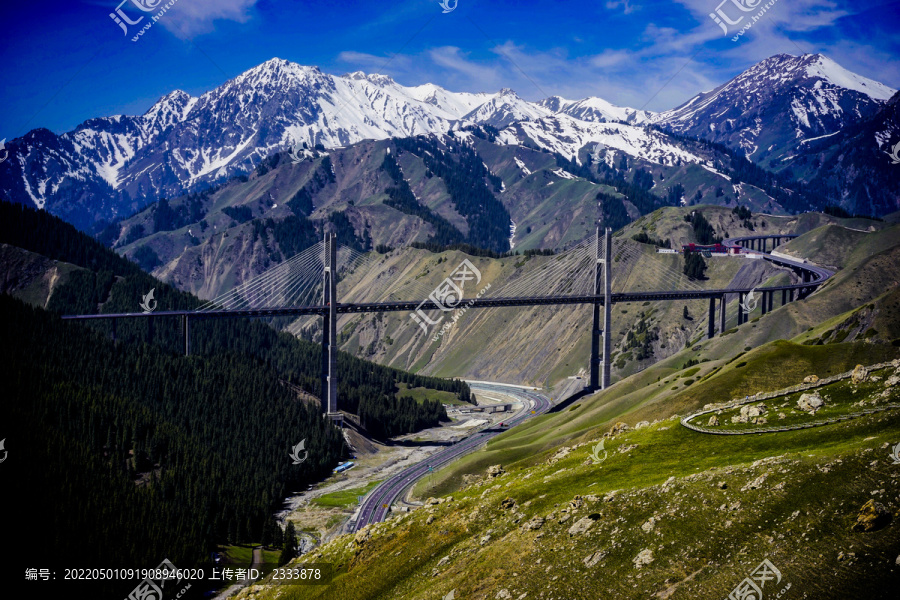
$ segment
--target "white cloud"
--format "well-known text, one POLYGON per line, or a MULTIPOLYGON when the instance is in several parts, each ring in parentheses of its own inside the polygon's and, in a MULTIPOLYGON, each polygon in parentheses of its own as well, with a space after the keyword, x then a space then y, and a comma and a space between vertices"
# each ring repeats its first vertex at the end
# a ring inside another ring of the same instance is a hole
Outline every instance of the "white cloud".
POLYGON ((607 1, 605 5, 607 9, 612 10, 618 9, 620 6, 623 7, 623 13, 627 15, 637 10, 640 10, 641 7, 637 6, 633 6, 628 0, 611 0, 607 1))
POLYGON ((159 21, 164 27, 180 38, 187 38, 212 31, 216 20, 228 20, 243 23, 248 21, 251 16, 251 10, 258 0, 177 0, 174 4, 159 21))
POLYGON ((496 87, 502 87, 503 78, 496 67, 488 66, 477 63, 468 59, 466 54, 457 47, 446 46, 429 50, 427 54, 435 64, 450 70, 458 76, 460 75, 472 81, 478 81, 484 90, 491 90, 496 87))

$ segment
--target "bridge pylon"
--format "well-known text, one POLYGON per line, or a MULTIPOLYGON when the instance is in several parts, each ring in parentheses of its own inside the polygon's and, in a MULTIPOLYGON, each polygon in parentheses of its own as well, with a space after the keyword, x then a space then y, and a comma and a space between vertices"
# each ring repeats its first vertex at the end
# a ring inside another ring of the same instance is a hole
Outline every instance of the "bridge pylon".
POLYGON ((612 307, 611 296, 611 276, 610 272, 612 247, 612 230, 606 227, 603 238, 603 251, 601 259, 601 247, 600 226, 596 230, 596 249, 594 279, 594 296, 603 295, 603 328, 600 330, 600 314, 601 306, 599 302, 594 301, 591 336, 590 381, 590 389, 594 391, 607 388, 610 384, 611 364, 611 311, 612 307), (600 353, 600 337, 602 333, 602 359, 600 353))
POLYGON ((336 287, 337 269, 337 242, 335 233, 326 233, 324 238, 323 255, 324 268, 323 293, 323 303, 327 308, 323 318, 322 361, 321 386, 321 401, 323 414, 329 416, 338 414, 337 397, 337 337, 336 333, 337 317, 336 307, 337 301, 336 287))

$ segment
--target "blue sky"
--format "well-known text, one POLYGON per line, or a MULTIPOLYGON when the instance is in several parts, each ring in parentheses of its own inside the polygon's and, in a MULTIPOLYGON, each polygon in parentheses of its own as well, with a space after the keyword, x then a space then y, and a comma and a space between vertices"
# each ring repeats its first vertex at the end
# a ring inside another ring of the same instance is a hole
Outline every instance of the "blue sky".
POLYGON ((130 38, 151 19, 133 4, 165 5, 168 0, 127 0, 121 9, 132 21, 146 17, 126 35, 110 17, 121 0, 39 0, 26 3, 7 1, 0 6, 0 107, 0 138, 13 139, 38 126, 64 133, 90 117, 144 113, 159 97, 177 88, 197 96, 263 61, 276 56, 336 74, 357 70, 387 73, 404 86, 433 82, 454 91, 494 91, 508 86, 530 101, 557 94, 571 99, 597 95, 617 104, 653 110, 673 108, 698 92, 716 87, 752 64, 772 54, 822 52, 848 69, 900 89, 900 1, 780 0, 736 43, 726 36, 708 15, 718 7, 733 20, 743 14, 731 2, 757 7, 763 0, 682 0, 513 1, 459 0, 454 11, 444 14, 438 0, 402 0, 394 2, 263 0, 180 0, 134 43, 130 38))

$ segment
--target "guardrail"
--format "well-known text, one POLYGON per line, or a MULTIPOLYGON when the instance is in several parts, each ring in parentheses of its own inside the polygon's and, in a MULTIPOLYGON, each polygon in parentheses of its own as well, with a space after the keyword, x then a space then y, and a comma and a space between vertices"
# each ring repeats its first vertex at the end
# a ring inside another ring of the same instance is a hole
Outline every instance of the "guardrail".
MULTIPOLYGON (((716 435, 743 435, 789 431, 826 425, 894 408, 900 408, 900 404, 891 404, 844 415, 830 419, 789 426, 747 430, 716 430, 690 423, 690 421, 701 416, 735 408, 745 405, 822 387, 852 377, 853 369, 846 372, 810 383, 803 383, 769 393, 760 393, 741 401, 697 412, 685 417, 680 421, 681 425, 695 432, 716 435)), ((874 364, 866 368, 870 372, 894 366, 894 361, 874 364)))

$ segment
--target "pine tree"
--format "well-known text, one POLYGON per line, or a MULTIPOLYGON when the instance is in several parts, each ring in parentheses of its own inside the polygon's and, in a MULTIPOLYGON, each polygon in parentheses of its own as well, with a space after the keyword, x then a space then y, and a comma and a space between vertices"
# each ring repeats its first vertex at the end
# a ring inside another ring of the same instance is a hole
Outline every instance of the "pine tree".
POLYGON ((284 531, 284 539, 282 547, 282 551, 279 560, 279 565, 283 565, 286 564, 297 556, 297 549, 296 530, 294 524, 289 521, 284 531))

